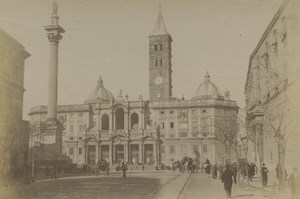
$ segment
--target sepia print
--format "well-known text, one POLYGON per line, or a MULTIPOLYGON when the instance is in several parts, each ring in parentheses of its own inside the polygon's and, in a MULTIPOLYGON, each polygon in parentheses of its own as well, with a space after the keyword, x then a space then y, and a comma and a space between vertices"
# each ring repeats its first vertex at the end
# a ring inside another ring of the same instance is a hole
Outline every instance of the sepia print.
POLYGON ((300 18, 300 0, 294 0, 78 0, 0 0, 0 198, 6 199, 63 199, 70 198, 107 199, 124 198, 129 199, 254 198, 300 198, 300 119, 300 18))

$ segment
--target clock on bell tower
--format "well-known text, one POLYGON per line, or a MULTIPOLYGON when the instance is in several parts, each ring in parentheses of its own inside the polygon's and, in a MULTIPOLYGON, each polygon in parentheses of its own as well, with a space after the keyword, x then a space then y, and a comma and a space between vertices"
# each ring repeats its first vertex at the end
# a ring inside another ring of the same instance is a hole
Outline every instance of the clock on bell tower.
POLYGON ((172 83, 171 56, 172 58, 171 51, 171 44, 172 40, 171 35, 167 32, 161 10, 160 8, 154 30, 149 36, 149 87, 150 101, 167 101, 171 99, 172 95, 172 83))

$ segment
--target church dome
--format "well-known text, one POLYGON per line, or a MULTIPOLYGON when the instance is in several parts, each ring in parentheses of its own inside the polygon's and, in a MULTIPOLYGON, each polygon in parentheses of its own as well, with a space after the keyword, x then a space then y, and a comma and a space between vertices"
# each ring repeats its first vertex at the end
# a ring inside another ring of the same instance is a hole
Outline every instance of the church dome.
POLYGON ((113 94, 112 96, 111 92, 104 88, 103 81, 100 75, 98 82, 97 80, 97 84, 96 88, 92 89, 88 95, 86 102, 91 102, 100 100, 105 101, 110 101, 114 99, 113 94))
POLYGON ((220 91, 216 85, 210 81, 210 76, 207 71, 204 82, 200 84, 196 92, 196 94, 194 98, 192 99, 223 99, 223 97, 220 91))

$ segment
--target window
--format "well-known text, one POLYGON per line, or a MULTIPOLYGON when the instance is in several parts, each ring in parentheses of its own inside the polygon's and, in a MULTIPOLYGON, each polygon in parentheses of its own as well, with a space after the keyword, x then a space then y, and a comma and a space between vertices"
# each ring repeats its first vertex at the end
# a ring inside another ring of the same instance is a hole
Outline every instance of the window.
POLYGON ((131 129, 138 129, 138 125, 139 121, 138 114, 137 113, 133 113, 131 116, 131 129))
POLYGON ((160 128, 161 127, 163 130, 164 128, 164 122, 161 122, 160 128))
POLYGON ((124 129, 124 110, 121 108, 117 108, 115 112, 115 126, 116 124, 115 128, 118 129, 124 129))
POLYGON ((82 140, 82 137, 79 137, 79 140, 82 140))
POLYGON ((79 155, 83 154, 82 153, 82 147, 79 147, 79 155))
POLYGON ((193 145, 193 152, 198 152, 198 145, 193 145))
POLYGON ((84 124, 79 124, 79 132, 83 132, 86 128, 86 125, 84 124))
POLYGON ((203 108, 202 113, 206 113, 206 109, 204 109, 203 108))
POLYGON ((207 146, 207 144, 204 144, 203 147, 203 152, 207 152, 208 151, 207 146))
POLYGON ((160 50, 163 50, 163 46, 164 45, 160 44, 160 50))
POLYGON ((158 66, 158 60, 155 60, 155 66, 158 66))
POLYGON ((81 118, 83 116, 82 112, 81 114, 80 112, 78 116, 81 118))
POLYGON ((74 151, 73 147, 70 147, 69 150, 69 154, 72 155, 73 155, 74 151))
POLYGON ((160 114, 163 115, 164 113, 164 111, 161 111, 160 114))
POLYGON ((101 120, 101 130, 109 130, 109 116, 107 114, 103 114, 105 115, 102 115, 101 120))
POLYGON ((170 114, 174 114, 174 111, 170 111, 170 114))
POLYGON ((170 128, 174 128, 174 122, 170 122, 170 128))
POLYGON ((170 145, 170 153, 175 153, 175 146, 174 145, 170 145))
POLYGON ((155 45, 154 46, 155 51, 157 51, 158 47, 159 46, 155 45))
POLYGON ((74 140, 74 137, 72 136, 68 138, 70 139, 68 140, 74 140))
POLYGON ((74 125, 70 125, 70 132, 74 132, 74 125))
POLYGON ((273 155, 271 151, 270 155, 270 159, 273 160, 273 155))
POLYGON ((164 146, 160 146, 160 151, 161 153, 165 153, 165 151, 164 146))
POLYGON ((160 66, 162 66, 162 59, 160 59, 160 66))

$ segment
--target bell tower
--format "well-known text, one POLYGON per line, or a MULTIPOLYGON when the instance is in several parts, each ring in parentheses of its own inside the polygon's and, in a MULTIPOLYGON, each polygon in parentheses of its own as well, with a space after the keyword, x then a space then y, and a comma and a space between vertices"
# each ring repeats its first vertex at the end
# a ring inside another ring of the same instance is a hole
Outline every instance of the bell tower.
POLYGON ((171 51, 171 44, 172 40, 171 35, 167 32, 161 10, 159 7, 159 11, 154 30, 149 36, 149 87, 150 101, 154 102, 155 101, 167 101, 171 99, 172 95, 172 81, 171 56, 172 58, 171 51))

